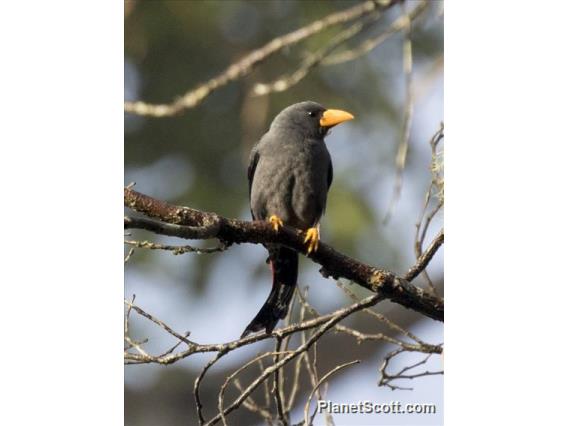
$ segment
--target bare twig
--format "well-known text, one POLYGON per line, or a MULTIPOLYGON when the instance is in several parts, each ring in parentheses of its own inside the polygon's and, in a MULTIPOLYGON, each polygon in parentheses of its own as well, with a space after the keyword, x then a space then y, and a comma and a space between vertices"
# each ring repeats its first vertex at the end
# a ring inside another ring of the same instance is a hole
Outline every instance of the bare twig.
MULTIPOLYGON (((243 401, 243 406, 252 412, 257 414, 261 417, 270 425, 272 424, 272 416, 268 410, 260 406, 250 397, 243 401)), ((243 392, 243 389, 238 378, 234 378, 233 382, 235 386, 239 392, 243 392)), ((266 380, 263 384, 267 384, 266 380)), ((261 361, 259 358, 259 364, 261 361)))
POLYGON ((429 2, 425 0, 417 5, 407 16, 404 15, 396 19, 387 29, 376 36, 366 40, 356 47, 325 57, 322 61, 322 65, 337 65, 357 59, 375 49, 395 34, 406 28, 408 19, 412 22, 416 21, 429 6, 429 2))
POLYGON ((329 320, 316 331, 305 344, 300 345, 297 349, 290 354, 285 356, 278 362, 265 369, 263 373, 248 386, 235 401, 222 412, 218 414, 205 424, 211 426, 215 424, 224 416, 237 409, 248 396, 268 377, 277 369, 279 369, 300 354, 307 350, 327 331, 344 318, 352 313, 377 303, 381 300, 381 296, 377 295, 373 295, 354 305, 340 314, 336 315, 329 320))
MULTIPOLYGON (((128 363, 144 363, 153 362, 163 364, 169 364, 196 353, 207 352, 217 352, 214 358, 207 363, 194 383, 194 393, 200 425, 212 425, 219 421, 226 422, 225 416, 242 405, 261 416, 268 424, 272 423, 270 412, 256 404, 250 394, 271 376, 275 375, 275 386, 274 393, 277 406, 278 421, 285 424, 299 388, 299 379, 302 359, 306 365, 312 384, 313 393, 310 398, 316 395, 321 399, 320 388, 326 377, 318 380, 315 349, 319 338, 330 328, 353 335, 359 340, 383 340, 398 345, 401 350, 431 353, 441 353, 441 346, 427 345, 407 333, 402 333, 414 339, 418 344, 411 344, 380 334, 364 334, 339 324, 342 319, 356 312, 364 310, 378 319, 388 322, 382 315, 369 309, 386 296, 378 294, 326 315, 320 315, 303 300, 302 294, 297 292, 299 299, 302 303, 300 313, 300 323, 289 325, 277 330, 271 335, 261 333, 232 342, 221 344, 202 345, 188 340, 186 336, 176 332, 164 323, 133 304, 133 301, 124 301, 128 308, 127 318, 132 310, 147 318, 179 340, 175 346, 161 355, 151 355, 142 349, 139 343, 125 335, 125 340, 136 352, 128 352, 124 355, 128 363), (200 386, 207 372, 222 356, 239 347, 250 344, 271 337, 277 337, 276 352, 262 354, 229 376, 222 388, 219 397, 219 412, 207 422, 203 415, 199 392, 200 386), (243 389, 240 384, 234 380, 239 373, 252 364, 259 363, 269 355, 275 356, 275 362, 267 368, 262 367, 260 375, 247 387, 243 389), (287 402, 280 393, 283 388, 283 382, 280 378, 284 367, 296 357, 294 376, 290 397, 287 402), (318 328, 309 338, 303 339, 300 346, 294 350, 280 350, 285 343, 287 349, 290 335, 308 330, 318 328), (241 394, 225 409, 223 401, 225 392, 230 381, 234 382, 241 394), (316 318, 304 320, 306 308, 315 314, 316 318), (173 352, 183 341, 187 346, 187 350, 173 352), (314 347, 314 361, 310 362, 309 349, 314 347)), ((395 278, 403 288, 426 266, 443 241, 443 233, 441 237, 435 240, 418 261, 403 278, 395 278)), ((203 212, 191 210, 193 220, 200 223, 208 223, 208 219, 203 212)), ((418 377, 437 373, 420 373, 413 375, 405 374, 405 370, 399 373, 400 378, 418 377)), ((216 216, 220 231, 226 219, 216 216)), ((167 210, 161 213, 166 214, 171 211, 167 205, 159 204, 167 210)), ((290 323, 291 311, 285 323, 290 323)), ((326 421, 332 422, 326 412, 326 421)), ((386 386, 394 386, 389 381, 386 386)), ((401 328, 392 327, 399 332, 401 328)))
MULTIPOLYGON (((415 236, 414 248, 416 259, 418 259, 422 254, 422 249, 423 241, 420 237, 420 233, 421 229, 427 209, 429 205, 431 197, 434 184, 431 182, 426 194, 423 208, 419 219, 415 226, 416 227, 415 236)), ((426 270, 425 269, 422 273, 426 280, 429 288, 432 293, 437 297, 440 297, 435 287, 426 270)), ((429 218, 426 222, 424 228, 425 231, 421 235, 425 238, 425 232, 429 228, 430 221, 434 214, 442 207, 442 203, 439 203, 434 210, 432 214, 429 215, 429 218)))
POLYGON ((432 182, 438 191, 435 195, 439 202, 443 204, 444 200, 444 188, 443 165, 443 151, 438 151, 438 145, 444 137, 444 123, 442 122, 438 131, 435 133, 430 142, 432 157, 431 162, 432 182))
POLYGON ((406 275, 408 280, 413 280, 419 273, 423 271, 439 248, 444 242, 444 233, 443 228, 434 239, 424 253, 420 256, 415 265, 410 268, 406 275))
MULTIPOLYGON (((431 181, 426 194, 420 217, 415 226, 414 250, 417 261, 422 255, 425 238, 431 222, 444 205, 444 195, 443 164, 439 160, 440 154, 437 149, 439 142, 444 138, 444 127, 442 122, 439 129, 433 136, 430 141, 431 151, 432 152, 430 165, 431 173, 431 181), (436 198, 438 201, 434 208, 426 215, 432 198, 436 198)), ((438 293, 425 267, 421 274, 425 278, 430 291, 434 296, 439 297, 438 293)))
POLYGON ((392 380, 405 379, 412 379, 427 376, 438 375, 442 375, 444 371, 424 371, 420 373, 410 374, 403 374, 417 367, 426 363, 431 356, 431 354, 429 354, 422 360, 403 368, 395 374, 391 375, 386 371, 387 367, 392 359, 407 350, 400 348, 387 354, 384 359, 379 371, 381 375, 378 385, 381 386, 386 386, 393 390, 397 389, 402 390, 413 390, 413 388, 400 386, 391 384, 392 380))
POLYGON ((201 371, 199 375, 196 379, 194 383, 194 387, 193 391, 194 397, 196 404, 197 412, 200 425, 206 424, 204 419, 202 410, 203 406, 199 395, 199 391, 200 385, 205 375, 210 368, 222 357, 228 353, 228 349, 226 348, 219 351, 215 357, 210 360, 201 371))
MULTIPOLYGON (((424 342, 415 335, 409 331, 398 325, 390 320, 382 314, 370 308, 367 308, 362 311, 373 317, 379 321, 386 324, 392 330, 399 333, 404 335, 410 339, 420 344, 424 344, 424 342)), ((359 300, 353 292, 339 280, 335 283, 354 301, 359 300)))
POLYGON ((421 253, 422 247, 424 243, 427 231, 428 230, 432 220, 441 209, 443 206, 443 202, 439 202, 429 214, 425 217, 424 221, 424 225, 420 234, 420 238, 418 239, 418 243, 420 247, 420 255, 421 253))
POLYGON ((372 17, 368 22, 358 22, 338 34, 324 47, 316 52, 311 54, 305 59, 297 70, 288 75, 284 75, 272 82, 268 83, 257 83, 253 89, 253 95, 266 95, 275 92, 281 92, 287 90, 301 81, 309 74, 309 72, 319 65, 325 58, 331 52, 344 43, 358 35, 376 21, 380 15, 372 17))
POLYGON ((188 245, 179 246, 173 245, 169 245, 159 244, 148 241, 141 241, 125 240, 124 243, 131 246, 148 249, 155 250, 160 250, 171 251, 174 255, 178 255, 188 253, 207 254, 225 251, 227 247, 223 245, 217 247, 209 248, 199 248, 188 245))
MULTIPOLYGON (((274 373, 274 380, 272 392, 274 395, 276 403, 278 419, 283 426, 287 426, 288 422, 285 411, 284 407, 285 405, 284 401, 281 377, 281 369, 277 369, 274 373)), ((277 335, 274 355, 274 364, 277 364, 279 362, 280 356, 283 352, 281 352, 281 348, 283 343, 283 339, 277 335)))
MULTIPOLYGON (((172 205, 126 188, 124 190, 125 205, 150 217, 162 221, 148 220, 141 224, 139 219, 125 217, 125 228, 139 227, 159 233, 171 225, 177 228, 179 234, 172 233, 169 227, 165 234, 178 236, 184 238, 216 238, 226 244, 237 243, 276 243, 289 247, 302 254, 307 254, 302 231, 286 226, 275 232, 269 223, 260 221, 251 222, 224 218, 215 213, 208 213, 186 207, 172 205)), ((318 250, 309 255, 310 259, 323 266, 321 271, 326 277, 331 276, 337 279, 343 277, 387 298, 392 301, 436 320, 443 321, 443 301, 413 285, 404 277, 398 277, 392 272, 365 264, 340 253, 321 241, 318 250)), ((427 265, 423 264, 421 270, 427 265)))
POLYGON ((309 407, 315 393, 324 382, 329 379, 332 375, 349 366, 360 363, 360 360, 355 360, 340 365, 336 367, 324 375, 317 383, 310 393, 305 405, 304 410, 304 425, 309 426, 313 424, 313 421, 317 412, 317 408, 309 418, 309 407))
POLYGON ((224 397, 226 389, 231 381, 235 379, 238 374, 239 374, 250 366, 256 363, 261 359, 265 358, 269 356, 273 356, 283 354, 288 354, 292 351, 288 351, 286 352, 267 352, 259 355, 239 368, 234 372, 227 377, 225 381, 221 387, 218 398, 218 408, 221 415, 221 419, 224 425, 227 426, 227 423, 223 413, 224 413, 224 407, 223 409, 224 401, 224 397))
POLYGON ((141 356, 149 358, 150 356, 147 352, 143 350, 140 346, 141 342, 137 342, 133 340, 128 336, 123 337, 130 346, 128 347, 134 348, 139 352, 141 356))
MULTIPOLYGON (((225 352, 234 350, 240 347, 276 336, 284 336, 318 327, 335 318, 339 317, 343 318, 366 307, 366 305, 360 308, 362 301, 337 310, 332 313, 324 315, 282 328, 276 330, 270 334, 263 332, 230 342, 214 344, 204 344, 192 343, 188 349, 173 354, 153 356, 142 356, 130 353, 124 354, 128 363, 156 363, 166 365, 173 363, 196 353, 217 352, 225 352)), ((383 296, 377 295, 379 301, 383 296)))
POLYGON ((285 35, 275 38, 260 48, 251 52, 240 60, 232 64, 217 76, 189 91, 173 102, 168 104, 152 104, 140 101, 130 102, 125 102, 125 111, 133 114, 157 117, 171 116, 198 105, 214 91, 232 82, 249 74, 262 62, 274 54, 330 27, 356 20, 381 9, 387 9, 401 0, 387 0, 377 1, 369 0, 344 10, 333 13, 285 35))
POLYGON ((160 222, 146 218, 124 216, 124 224, 125 228, 143 229, 152 232, 163 235, 189 239, 205 239, 214 238, 219 232, 219 220, 214 216, 210 217, 210 222, 202 226, 179 225, 174 223, 160 222))
MULTIPOLYGON (((318 386, 317 385, 319 381, 318 377, 317 364, 317 341, 313 346, 314 350, 313 357, 313 361, 310 360, 310 356, 309 351, 306 351, 304 355, 304 363, 310 379, 311 384, 317 396, 318 400, 322 400, 323 396, 318 386)), ((327 411, 325 414, 326 425, 332 422, 331 416, 327 411)), ((306 333, 302 333, 302 343, 306 342, 305 334, 306 333)))
MULTIPOLYGON (((411 33, 411 25, 412 21, 409 14, 405 13, 405 19, 403 24, 405 37, 403 43, 403 67, 406 92, 406 96, 402 132, 397 151, 396 158, 396 169, 395 184, 392 197, 384 219, 384 224, 389 221, 393 211, 402 191, 403 177, 409 145, 411 125, 412 121, 414 105, 414 92, 412 76, 413 59, 411 33)), ((406 4, 402 3, 403 11, 405 8, 406 4)))
POLYGON ((134 252, 134 248, 130 248, 127 254, 124 259, 124 263, 127 263, 130 259, 131 257, 134 252))
MULTIPOLYGON (((269 407, 271 402, 270 393, 269 383, 266 380, 263 384, 264 386, 264 390, 265 406, 269 407)), ((258 361, 260 372, 264 371, 265 367, 264 364, 263 359, 259 359, 258 361)), ((241 391, 242 393, 242 388, 241 391)))
POLYGON ((190 341, 182 335, 176 332, 170 327, 162 321, 149 314, 139 307, 135 305, 130 301, 125 299, 124 302, 128 307, 130 311, 130 309, 134 309, 137 313, 143 316, 156 324, 162 328, 167 332, 181 341, 189 345, 194 345, 195 343, 190 341))
MULTIPOLYGON (((292 387, 289 394, 288 403, 285 412, 288 413, 292 410, 299 388, 300 373, 304 356, 304 353, 298 357, 295 363, 293 376, 292 387)), ((303 296, 300 288, 297 288, 296 295, 300 301, 303 298, 307 298, 309 289, 306 285, 303 296)), ((299 321, 300 323, 304 322, 306 309, 303 303, 301 303, 299 317, 299 321)), ((303 338, 305 337, 304 332, 302 332, 303 338)))
POLYGON ((129 321, 131 313, 132 308, 131 306, 134 302, 136 297, 134 293, 132 296, 132 301, 131 299, 130 304, 127 309, 124 320, 125 320, 124 325, 124 334, 127 335, 129 330, 129 321))
POLYGON ((391 24, 387 29, 378 36, 368 39, 357 47, 353 49, 348 49, 342 52, 332 55, 329 54, 346 42, 354 38, 377 21, 382 16, 378 13, 370 16, 366 22, 363 21, 357 22, 345 30, 336 35, 327 45, 315 52, 308 55, 306 59, 300 65, 297 70, 290 74, 284 75, 269 83, 257 83, 253 88, 253 95, 264 95, 276 92, 281 92, 289 89, 305 78, 312 70, 320 65, 334 65, 343 63, 354 60, 366 54, 380 45, 394 34, 407 28, 410 22, 415 21, 428 8, 428 1, 422 1, 409 13, 400 17, 391 24))
MULTIPOLYGON (((335 325, 335 330, 352 336, 356 338, 358 343, 365 341, 384 341, 399 346, 404 349, 411 352, 438 353, 443 352, 440 346, 431 345, 424 342, 409 331, 401 327, 389 320, 381 314, 374 311, 369 308, 362 310, 371 315, 380 321, 385 323, 393 330, 410 338, 416 342, 416 344, 408 343, 382 333, 371 334, 367 333, 363 333, 359 331, 341 324, 335 325)), ((316 318, 321 315, 317 310, 310 305, 303 296, 300 300, 304 308, 311 312, 316 318)), ((316 381, 312 376, 312 383, 316 381)), ((355 297, 353 301, 359 301, 355 297)), ((308 364, 308 372, 310 373, 308 364)))

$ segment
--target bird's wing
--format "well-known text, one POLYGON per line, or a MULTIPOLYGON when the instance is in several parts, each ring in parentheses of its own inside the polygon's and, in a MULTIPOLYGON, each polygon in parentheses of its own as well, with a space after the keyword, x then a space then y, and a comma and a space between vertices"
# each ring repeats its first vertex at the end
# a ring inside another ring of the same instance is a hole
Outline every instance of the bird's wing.
MULTIPOLYGON (((330 159, 327 174, 327 191, 329 191, 329 189, 332 183, 333 179, 333 168, 331 160, 330 159)), ((323 208, 321 214, 317 219, 315 223, 317 224, 325 212, 326 210, 326 204, 324 201, 323 208)))
MULTIPOLYGON (((247 176, 248 174, 249 192, 249 199, 250 201, 253 180, 255 172, 260 156, 259 152, 255 149, 253 147, 253 149, 250 156, 248 169, 247 176)), ((254 219, 255 219, 254 214, 251 207, 251 214, 253 218, 254 219)))

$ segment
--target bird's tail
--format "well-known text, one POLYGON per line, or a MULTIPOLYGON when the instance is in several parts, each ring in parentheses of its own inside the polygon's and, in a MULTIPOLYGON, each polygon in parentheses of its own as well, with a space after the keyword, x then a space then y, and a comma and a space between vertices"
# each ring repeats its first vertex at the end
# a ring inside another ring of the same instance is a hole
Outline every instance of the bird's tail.
POLYGON ((265 329, 267 333, 271 333, 278 321, 286 316, 296 287, 298 271, 298 253, 292 250, 284 247, 271 247, 269 250, 269 259, 273 275, 273 282, 272 289, 266 301, 260 310, 242 334, 241 338, 251 333, 265 329))

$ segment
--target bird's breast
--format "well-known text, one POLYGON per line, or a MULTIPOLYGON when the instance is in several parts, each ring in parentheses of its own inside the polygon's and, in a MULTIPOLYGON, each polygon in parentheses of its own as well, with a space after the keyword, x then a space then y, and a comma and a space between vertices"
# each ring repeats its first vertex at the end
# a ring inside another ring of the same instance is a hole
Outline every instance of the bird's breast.
POLYGON ((274 155, 262 155, 256 170, 251 192, 251 208, 255 216, 260 219, 266 219, 274 214, 278 216, 287 224, 302 229, 306 229, 314 225, 320 218, 324 210, 327 196, 327 175, 329 164, 329 154, 321 152, 321 147, 305 146, 300 149, 283 148, 274 155))

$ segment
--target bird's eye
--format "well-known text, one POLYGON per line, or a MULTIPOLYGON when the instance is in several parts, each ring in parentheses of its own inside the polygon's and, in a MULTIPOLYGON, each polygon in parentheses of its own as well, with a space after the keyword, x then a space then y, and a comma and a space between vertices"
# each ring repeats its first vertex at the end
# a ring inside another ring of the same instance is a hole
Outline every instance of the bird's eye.
POLYGON ((311 111, 307 114, 311 117, 315 117, 317 114, 317 112, 313 111, 311 111))

